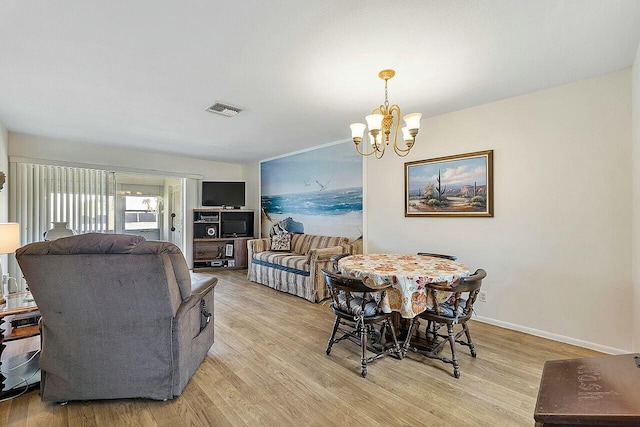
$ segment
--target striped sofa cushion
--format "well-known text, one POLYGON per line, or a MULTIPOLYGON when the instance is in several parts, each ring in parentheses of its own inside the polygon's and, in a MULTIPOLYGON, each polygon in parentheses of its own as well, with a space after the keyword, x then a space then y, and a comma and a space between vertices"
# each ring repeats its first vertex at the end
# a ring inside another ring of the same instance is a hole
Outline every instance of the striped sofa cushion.
POLYGON ((254 254, 254 258, 252 262, 259 265, 263 265, 293 273, 309 276, 309 264, 308 264, 305 256, 284 252, 265 251, 254 254))
POLYGON ((294 234, 292 235, 291 246, 291 252, 292 252, 299 255, 305 255, 304 248, 305 244, 307 240, 308 236, 307 234, 294 234))
POLYGON ((348 238, 342 237, 323 236, 315 235, 305 235, 308 237, 305 240, 302 254, 307 255, 311 249, 324 248, 336 246, 343 244, 348 244, 349 240, 348 238))
POLYGON ((349 243, 349 239, 345 237, 338 237, 302 234, 293 234, 291 242, 291 251, 299 255, 307 255, 311 249, 331 247, 349 243))

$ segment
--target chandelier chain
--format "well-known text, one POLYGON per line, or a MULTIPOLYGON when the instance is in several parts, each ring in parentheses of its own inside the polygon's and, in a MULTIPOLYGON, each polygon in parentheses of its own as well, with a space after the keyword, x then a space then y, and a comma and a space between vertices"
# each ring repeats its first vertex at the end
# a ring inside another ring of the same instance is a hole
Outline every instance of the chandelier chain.
POLYGON ((388 98, 388 79, 385 79, 385 100, 384 104, 387 109, 388 109, 389 105, 388 98))

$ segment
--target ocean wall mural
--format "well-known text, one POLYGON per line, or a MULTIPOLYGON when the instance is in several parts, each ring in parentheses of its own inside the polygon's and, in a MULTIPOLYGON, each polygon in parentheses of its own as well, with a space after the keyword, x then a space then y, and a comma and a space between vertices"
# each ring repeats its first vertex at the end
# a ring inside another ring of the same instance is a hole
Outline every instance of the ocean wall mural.
POLYGON ((362 236, 362 158, 355 150, 351 142, 332 145, 272 160, 261 162, 261 186, 262 236, 269 236, 274 226, 286 228, 290 232, 347 237, 354 239, 362 236))

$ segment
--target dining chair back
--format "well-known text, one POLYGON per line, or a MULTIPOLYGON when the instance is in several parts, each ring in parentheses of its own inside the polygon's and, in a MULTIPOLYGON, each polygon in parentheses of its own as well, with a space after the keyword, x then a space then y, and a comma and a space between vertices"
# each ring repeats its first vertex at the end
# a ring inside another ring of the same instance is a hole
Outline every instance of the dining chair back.
POLYGON ((341 254, 337 254, 330 257, 330 261, 334 270, 334 271, 338 271, 338 264, 339 260, 345 257, 349 256, 351 255, 347 253, 343 253, 341 254))
POLYGON ((418 252, 417 255, 425 256, 429 256, 439 258, 447 259, 452 261, 456 261, 457 260, 457 256, 453 255, 442 254, 434 253, 422 252, 418 252))
POLYGON ((459 379, 460 375, 459 364, 455 347, 456 343, 469 347, 472 358, 477 356, 467 323, 473 312, 473 307, 482 284, 482 280, 486 277, 486 270, 478 269, 474 274, 460 279, 452 284, 444 282, 427 284, 427 307, 433 307, 419 314, 420 318, 427 320, 427 326, 425 332, 427 340, 431 340, 433 344, 428 351, 416 350, 428 357, 438 359, 446 363, 452 364, 454 368, 454 376, 459 379), (451 350, 451 359, 439 354, 448 342, 451 350), (439 329, 446 326, 447 334, 440 334, 439 329), (442 302, 442 293, 451 294, 442 302), (456 325, 460 325, 461 329, 457 332, 453 332, 456 325), (466 341, 460 339, 464 333, 466 341))
POLYGON ((367 372, 367 364, 390 353, 402 359, 402 352, 398 343, 394 325, 390 320, 392 313, 384 313, 381 308, 381 304, 390 285, 373 288, 369 286, 361 279, 344 275, 340 273, 322 269, 331 297, 331 310, 336 316, 330 338, 327 345, 326 354, 330 354, 333 344, 346 339, 361 347, 361 375, 366 378, 367 372), (374 356, 367 356, 367 351, 372 352, 374 356), (380 330, 375 328, 380 325, 380 330), (336 337, 339 331, 340 335, 336 337))

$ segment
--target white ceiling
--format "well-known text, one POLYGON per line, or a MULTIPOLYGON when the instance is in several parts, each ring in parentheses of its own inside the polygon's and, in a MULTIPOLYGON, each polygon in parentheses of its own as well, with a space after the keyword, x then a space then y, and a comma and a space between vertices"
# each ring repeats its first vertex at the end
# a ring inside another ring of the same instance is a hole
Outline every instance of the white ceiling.
POLYGON ((394 68, 397 76, 389 82, 389 102, 401 105, 403 113, 417 111, 428 117, 630 67, 640 42, 640 0, 446 0, 360 1, 338 0, 169 1, 3 0, 0 4, 0 120, 9 131, 91 143, 98 143, 228 162, 248 162, 350 138, 349 124, 362 118, 384 101, 384 83, 376 75, 383 68, 394 68), (235 118, 214 115, 203 110, 216 100, 246 109, 235 118))

